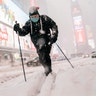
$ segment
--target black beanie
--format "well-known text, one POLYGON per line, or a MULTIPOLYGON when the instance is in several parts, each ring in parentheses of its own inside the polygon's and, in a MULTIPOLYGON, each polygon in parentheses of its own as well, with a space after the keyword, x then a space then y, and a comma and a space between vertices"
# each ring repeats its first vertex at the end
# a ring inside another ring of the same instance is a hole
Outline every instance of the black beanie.
POLYGON ((30 16, 38 14, 39 16, 39 13, 40 12, 36 11, 32 13, 30 11, 29 16, 30 16))

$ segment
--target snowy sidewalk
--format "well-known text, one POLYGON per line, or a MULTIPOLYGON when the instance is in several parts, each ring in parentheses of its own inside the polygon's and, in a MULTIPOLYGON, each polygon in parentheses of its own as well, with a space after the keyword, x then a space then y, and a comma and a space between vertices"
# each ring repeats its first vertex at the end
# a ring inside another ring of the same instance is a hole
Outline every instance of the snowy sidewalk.
POLYGON ((27 82, 24 82, 23 77, 21 76, 15 79, 5 83, 4 85, 0 86, 0 96, 96 96, 96 62, 95 58, 94 60, 89 58, 89 59, 80 60, 76 61, 72 61, 72 65, 73 63, 75 67, 73 70, 67 62, 62 62, 61 64, 57 64, 53 66, 53 73, 50 74, 46 77, 43 71, 39 70, 36 72, 31 73, 33 74, 28 74, 27 78, 27 82))

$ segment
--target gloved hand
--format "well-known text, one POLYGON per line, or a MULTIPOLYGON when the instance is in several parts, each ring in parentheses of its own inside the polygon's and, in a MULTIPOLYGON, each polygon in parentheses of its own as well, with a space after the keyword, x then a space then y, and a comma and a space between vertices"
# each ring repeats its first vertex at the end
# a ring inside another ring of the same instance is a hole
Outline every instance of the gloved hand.
POLYGON ((16 34, 18 30, 19 32, 20 27, 19 23, 16 23, 13 28, 14 30, 15 32, 16 30, 16 34))
POLYGON ((52 37, 51 39, 48 43, 48 45, 50 45, 51 46, 54 42, 55 44, 55 41, 52 37))
POLYGON ((57 37, 55 35, 54 38, 51 38, 50 41, 49 41, 51 45, 57 41, 57 37))
POLYGON ((50 47, 52 44, 52 42, 49 41, 48 44, 50 47))

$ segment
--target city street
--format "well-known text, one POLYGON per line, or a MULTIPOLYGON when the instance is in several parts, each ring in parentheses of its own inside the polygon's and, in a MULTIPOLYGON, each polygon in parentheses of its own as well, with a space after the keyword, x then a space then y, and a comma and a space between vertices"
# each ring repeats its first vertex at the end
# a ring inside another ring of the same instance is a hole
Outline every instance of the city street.
POLYGON ((0 96, 96 96, 96 9, 96 0, 0 0, 0 96), (52 71, 51 69, 52 66, 52 71))
POLYGON ((13 68, 9 66, 10 67, 0 70, 0 80, 2 79, 3 80, 1 77, 5 78, 4 77, 4 76, 6 77, 6 81, 0 83, 0 96, 96 96, 96 59, 94 58, 90 58, 91 57, 87 58, 78 58, 70 59, 70 60, 74 67, 74 70, 67 61, 68 60, 60 61, 55 61, 55 63, 53 63, 53 72, 46 77, 44 73, 44 70, 42 66, 38 67, 29 67, 25 66, 27 80, 25 83, 22 70, 22 66, 17 67, 13 68), (7 78, 8 77, 10 78, 7 78))

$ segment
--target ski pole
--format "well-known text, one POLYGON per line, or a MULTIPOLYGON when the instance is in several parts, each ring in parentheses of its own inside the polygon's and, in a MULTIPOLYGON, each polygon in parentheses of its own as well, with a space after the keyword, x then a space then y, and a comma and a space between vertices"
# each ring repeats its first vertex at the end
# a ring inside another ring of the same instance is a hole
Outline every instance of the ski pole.
POLYGON ((62 50, 56 42, 56 44, 57 46, 65 57, 70 64, 73 69, 74 67, 67 57, 62 50))
MULTIPOLYGON (((18 39, 19 47, 20 54, 22 65, 24 77, 25 83, 27 80, 26 79, 26 75, 24 65, 22 53, 20 41, 19 34, 17 30, 18 39)), ((17 24, 17 20, 15 23, 17 24)))

